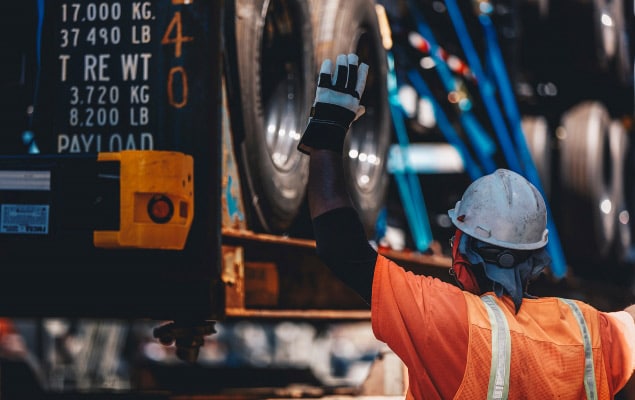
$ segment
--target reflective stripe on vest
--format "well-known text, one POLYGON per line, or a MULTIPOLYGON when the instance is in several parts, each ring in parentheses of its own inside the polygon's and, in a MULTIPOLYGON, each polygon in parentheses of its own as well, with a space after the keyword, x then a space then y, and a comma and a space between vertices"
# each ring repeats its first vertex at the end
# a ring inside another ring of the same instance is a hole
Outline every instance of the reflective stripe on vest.
POLYGON ((585 320, 583 315, 577 304, 571 300, 567 299, 559 299, 563 302, 568 305, 571 309, 579 326, 584 344, 585 362, 585 370, 584 382, 587 400, 597 400, 598 398, 595 378, 593 357, 593 353, 590 334, 585 320))
MULTIPOLYGON (((509 382, 511 346, 511 338, 506 318, 502 311, 491 295, 480 297, 486 307, 492 330, 492 359, 488 389, 488 399, 507 399, 509 387, 509 382)), ((588 400, 598 400, 594 369, 593 353, 590 334, 584 316, 576 303, 568 299, 559 299, 569 306, 579 326, 583 340, 585 359, 585 372, 584 381, 586 396, 588 400)))
POLYGON ((509 386, 509 381, 511 345, 511 339, 507 321, 502 311, 491 296, 480 297, 486 307, 492 329, 492 358, 487 399, 507 399, 509 386))

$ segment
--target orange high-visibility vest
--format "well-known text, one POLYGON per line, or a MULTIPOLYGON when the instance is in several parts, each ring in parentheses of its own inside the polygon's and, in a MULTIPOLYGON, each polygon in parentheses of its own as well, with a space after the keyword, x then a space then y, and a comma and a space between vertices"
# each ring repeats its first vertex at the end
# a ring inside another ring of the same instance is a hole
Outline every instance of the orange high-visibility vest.
POLYGON ((555 395, 563 399, 604 399, 612 397, 601 348, 597 313, 586 304, 554 298, 548 298, 523 303, 520 311, 515 316, 512 301, 499 299, 494 295, 479 297, 466 294, 470 327, 468 360, 464 377, 455 398, 460 399, 514 398, 521 399, 548 399, 555 395), (561 316, 556 330, 540 323, 541 310, 545 314, 557 312, 561 316))
MULTIPOLYGON (((407 367, 410 383, 406 399, 487 399, 493 361, 492 338, 493 327, 487 307, 481 298, 435 278, 411 273, 380 255, 375 269, 371 307, 372 327, 377 338, 387 344, 402 360, 407 367)), ((499 354, 509 354, 509 376, 507 392, 510 399, 539 400, 555 398, 577 400, 586 398, 586 386, 594 380, 596 385, 595 393, 599 399, 609 399, 622 389, 635 370, 635 326, 631 315, 623 311, 612 313, 602 312, 583 302, 575 302, 583 317, 591 350, 586 353, 581 328, 571 307, 561 299, 551 297, 523 299, 522 307, 516 315, 512 299, 507 296, 499 298, 489 293, 502 314, 501 323, 509 326, 504 330, 495 329, 501 337, 509 333, 509 350, 499 350, 499 354), (594 379, 585 379, 585 370, 592 364, 594 379)), ((496 338, 497 348, 502 342, 496 338)))

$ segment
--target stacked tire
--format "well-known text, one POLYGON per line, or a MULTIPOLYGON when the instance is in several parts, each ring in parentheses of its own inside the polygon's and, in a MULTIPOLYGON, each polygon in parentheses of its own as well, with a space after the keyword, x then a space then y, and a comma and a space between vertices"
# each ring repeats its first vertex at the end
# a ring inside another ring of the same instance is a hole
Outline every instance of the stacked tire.
POLYGON ((387 66, 373 0, 235 0, 227 5, 230 13, 226 30, 226 78, 228 82, 233 136, 243 190, 246 200, 247 226, 254 231, 285 235, 297 228, 298 222, 307 221, 306 188, 308 177, 308 158, 295 149, 305 126, 314 96, 319 66, 325 57, 333 59, 340 53, 358 53, 361 62, 369 63, 370 69, 365 92, 361 100, 367 111, 353 126, 345 142, 344 160, 346 180, 351 196, 369 233, 373 232, 376 218, 383 205, 388 181, 385 165, 386 154, 390 143, 391 125, 388 105, 386 76, 387 66))
POLYGON ((343 153, 346 180, 351 197, 359 213, 368 235, 373 235, 378 214, 384 205, 388 183, 385 163, 391 140, 392 129, 387 90, 387 60, 383 45, 374 0, 310 0, 311 13, 313 19, 316 60, 319 64, 326 58, 334 59, 339 54, 356 53, 360 58, 360 62, 364 62, 370 66, 365 90, 361 100, 366 110, 365 114, 354 123, 347 137, 343 153))
POLYGON ((314 89, 315 65, 309 9, 305 0, 236 0, 227 5, 228 11, 236 13, 227 17, 228 24, 226 32, 226 74, 230 91, 230 108, 235 148, 246 206, 248 225, 254 231, 281 233, 288 229, 297 215, 305 198, 305 190, 308 177, 308 159, 296 150, 297 142, 308 117, 314 89))
POLYGON ((560 148, 560 174, 562 197, 560 210, 563 218, 563 231, 565 248, 569 249, 568 258, 583 273, 593 273, 601 271, 593 271, 599 262, 618 259, 625 255, 630 247, 630 226, 627 216, 627 209, 625 193, 625 174, 627 142, 626 130, 621 122, 612 119, 604 105, 595 101, 586 101, 573 107, 563 115, 561 123, 560 148))

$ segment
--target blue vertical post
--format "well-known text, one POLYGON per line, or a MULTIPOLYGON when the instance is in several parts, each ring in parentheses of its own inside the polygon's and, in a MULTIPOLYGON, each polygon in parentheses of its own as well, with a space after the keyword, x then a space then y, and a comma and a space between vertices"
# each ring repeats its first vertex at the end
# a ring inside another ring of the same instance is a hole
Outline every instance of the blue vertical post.
POLYGON ((404 172, 395 172, 395 176, 406 215, 417 250, 424 251, 428 249, 433 239, 426 207, 417 174, 411 170, 407 154, 407 147, 409 143, 402 110, 398 97, 397 80, 394 68, 394 60, 391 53, 387 51, 388 65, 388 87, 389 103, 394 126, 401 152, 404 168, 404 172))
MULTIPOLYGON (((503 102, 509 121, 517 152, 525 168, 526 177, 539 189, 546 201, 545 193, 541 183, 539 175, 527 146, 521 123, 521 119, 514 95, 497 39, 495 28, 489 16, 481 13, 479 20, 484 30, 487 43, 487 53, 503 102)), ((565 276, 567 268, 557 229, 547 200, 549 238, 548 249, 552 258, 552 264, 551 269, 555 277, 560 278, 565 276)))

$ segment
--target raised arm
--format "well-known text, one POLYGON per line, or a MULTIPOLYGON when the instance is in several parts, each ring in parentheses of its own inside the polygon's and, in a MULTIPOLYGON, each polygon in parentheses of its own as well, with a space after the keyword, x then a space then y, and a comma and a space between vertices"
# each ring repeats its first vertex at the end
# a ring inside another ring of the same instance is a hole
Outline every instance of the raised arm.
POLYGON ((309 207, 314 229, 318 254, 340 279, 358 293, 366 302, 370 303, 373 272, 377 254, 368 243, 363 226, 352 204, 345 185, 342 163, 342 151, 345 137, 351 124, 365 111, 359 102, 365 85, 368 69, 367 64, 358 65, 358 57, 353 54, 337 56, 335 72, 331 60, 325 60, 322 65, 311 116, 297 150, 310 155, 308 194, 309 207))
POLYGON ((308 196, 310 214, 312 219, 337 208, 348 207, 353 207, 353 206, 345 186, 341 154, 328 150, 311 150, 309 169, 308 196))
POLYGON ((315 98, 308 123, 298 146, 298 150, 311 156, 308 189, 308 196, 311 216, 313 219, 329 211, 343 207, 353 207, 345 187, 342 163, 342 154, 345 138, 351 124, 364 113, 364 108, 360 103, 361 96, 365 87, 368 70, 368 65, 359 63, 358 56, 354 54, 339 54, 336 60, 335 70, 330 59, 324 60, 321 66, 315 98))

